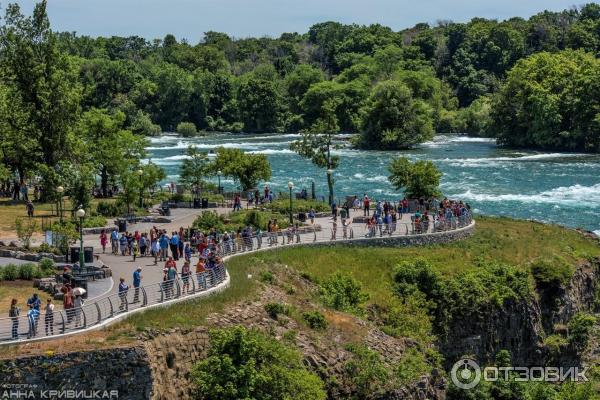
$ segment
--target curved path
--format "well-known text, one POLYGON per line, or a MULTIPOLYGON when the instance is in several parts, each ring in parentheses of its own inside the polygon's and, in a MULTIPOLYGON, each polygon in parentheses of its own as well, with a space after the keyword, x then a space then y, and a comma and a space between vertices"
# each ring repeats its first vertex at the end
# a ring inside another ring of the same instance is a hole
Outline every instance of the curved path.
MULTIPOLYGON (((27 338, 29 319, 23 315, 19 319, 19 339, 11 340, 12 319, 6 317, 0 319, 0 344, 14 344, 45 340, 77 334, 105 327, 138 312, 151 308, 168 306, 179 302, 206 296, 225 289, 230 285, 229 275, 223 265, 200 276, 189 278, 189 287, 186 294, 181 276, 168 283, 162 282, 162 265, 155 266, 152 257, 138 258, 134 264, 131 257, 115 256, 111 254, 100 254, 101 260, 110 266, 116 279, 120 276, 128 278, 138 266, 142 267, 143 280, 141 289, 136 293, 132 287, 125 296, 119 296, 116 284, 107 294, 87 301, 81 309, 73 310, 68 314, 63 310, 54 312, 54 333, 45 337, 44 326, 44 314, 40 315, 36 337, 27 338)), ((352 224, 346 228, 346 239, 340 222, 334 227, 332 219, 328 217, 315 219, 315 227, 308 227, 298 234, 293 234, 283 231, 273 236, 254 237, 234 246, 222 248, 224 262, 235 255, 301 245, 325 245, 335 242, 349 244, 360 244, 373 241, 383 244, 401 246, 449 242, 470 235, 476 223, 470 218, 458 218, 435 232, 433 225, 416 227, 411 223, 409 215, 405 214, 391 230, 384 226, 376 227, 374 232, 368 232, 365 224, 352 224)), ((176 230, 185 223, 192 221, 194 215, 206 210, 179 211, 177 216, 168 224, 156 225, 159 229, 176 230)), ((136 224, 131 230, 148 231, 153 224, 136 224)), ((231 211, 228 209, 218 209, 221 213, 231 211)), ((362 215, 362 211, 356 211, 353 216, 362 215)), ((88 237, 83 240, 88 243, 94 238, 88 237)))

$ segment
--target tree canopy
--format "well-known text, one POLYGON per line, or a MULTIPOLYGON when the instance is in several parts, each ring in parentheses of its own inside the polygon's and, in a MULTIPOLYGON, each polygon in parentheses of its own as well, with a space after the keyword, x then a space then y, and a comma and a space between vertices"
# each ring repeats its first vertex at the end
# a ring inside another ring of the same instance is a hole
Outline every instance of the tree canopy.
POLYGON ((388 179, 397 190, 403 190, 407 198, 424 198, 437 197, 441 195, 439 187, 442 174, 436 166, 430 161, 420 160, 412 162, 406 157, 393 158, 388 167, 390 174, 388 179))

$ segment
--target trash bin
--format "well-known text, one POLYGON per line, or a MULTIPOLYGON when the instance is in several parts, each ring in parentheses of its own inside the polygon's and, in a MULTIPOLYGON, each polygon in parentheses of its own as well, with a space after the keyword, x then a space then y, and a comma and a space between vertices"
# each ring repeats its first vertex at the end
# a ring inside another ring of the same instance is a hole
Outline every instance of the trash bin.
POLYGON ((306 221, 307 217, 306 213, 301 212, 301 213, 298 214, 298 220, 303 223, 306 221))
POLYGON ((117 219, 118 231, 119 233, 126 232, 127 228, 127 221, 124 219, 119 219, 118 221, 117 219))
POLYGON ((202 198, 201 207, 204 209, 208 208, 208 198, 202 198))
POLYGON ((201 200, 199 199, 194 199, 193 202, 193 207, 194 209, 198 209, 201 208, 201 200))

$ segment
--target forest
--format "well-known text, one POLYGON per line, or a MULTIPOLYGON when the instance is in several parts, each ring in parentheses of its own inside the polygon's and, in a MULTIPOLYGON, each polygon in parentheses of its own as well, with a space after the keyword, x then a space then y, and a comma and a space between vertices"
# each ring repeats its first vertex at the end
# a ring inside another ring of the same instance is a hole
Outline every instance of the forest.
POLYGON ((150 41, 141 37, 90 37, 71 32, 53 32, 42 0, 30 16, 23 15, 17 5, 8 5, 0 30, 0 178, 41 176, 47 188, 55 187, 58 181, 83 182, 86 168, 106 179, 143 159, 146 137, 170 130, 193 136, 198 131, 257 132, 316 132, 324 123, 336 132, 355 133, 353 144, 366 149, 406 149, 431 138, 434 133, 464 133, 496 137, 501 145, 549 150, 600 152, 600 5, 593 3, 559 12, 544 11, 527 19, 513 18, 503 21, 475 18, 465 24, 441 20, 433 25, 422 23, 400 31, 376 24, 367 26, 325 22, 312 25, 306 33, 285 33, 277 38, 234 38, 224 33, 208 31, 201 38, 177 39, 172 35, 150 41))

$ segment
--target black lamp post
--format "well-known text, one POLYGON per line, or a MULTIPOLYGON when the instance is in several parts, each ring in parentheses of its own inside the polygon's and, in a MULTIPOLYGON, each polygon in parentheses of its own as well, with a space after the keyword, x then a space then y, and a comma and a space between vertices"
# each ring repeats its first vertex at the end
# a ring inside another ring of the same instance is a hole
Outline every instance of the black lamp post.
POLYGON ((143 174, 143 170, 140 169, 136 171, 139 177, 140 185, 140 194, 139 201, 140 207, 142 210, 144 206, 143 203, 143 190, 144 190, 143 186, 143 182, 142 178, 143 174))
POLYGON ((63 219, 62 212, 62 206, 63 194, 64 190, 63 186, 58 186, 56 190, 59 196, 58 205, 58 207, 59 219, 62 224, 63 219))
POLYGON ((76 211, 76 215, 79 219, 80 242, 79 261, 80 268, 82 271, 85 267, 84 251, 83 236, 83 221, 86 214, 85 210, 80 206, 80 208, 76 211))

